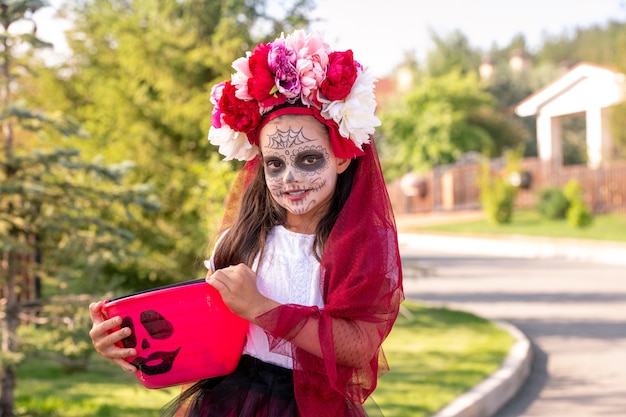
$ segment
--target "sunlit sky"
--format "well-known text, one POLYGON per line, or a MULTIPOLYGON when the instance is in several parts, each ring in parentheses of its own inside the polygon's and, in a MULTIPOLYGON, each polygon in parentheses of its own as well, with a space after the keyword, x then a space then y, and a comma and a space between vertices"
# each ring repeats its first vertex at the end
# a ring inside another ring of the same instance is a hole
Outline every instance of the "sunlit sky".
MULTIPOLYGON (((317 7, 309 17, 320 21, 313 22, 312 28, 323 32, 331 47, 336 50, 353 49, 356 59, 370 69, 374 75, 380 77, 390 74, 393 69, 403 61, 407 52, 422 60, 432 47, 429 31, 433 31, 442 37, 457 29, 466 35, 472 46, 486 50, 495 44, 504 48, 519 32, 524 35, 531 49, 539 46, 545 35, 557 35, 575 28, 607 23, 611 19, 626 22, 626 0, 525 0, 521 1, 505 0, 315 0, 317 7)), ((53 11, 51 7, 38 12, 35 17, 39 23, 38 35, 54 43, 57 52, 63 53, 62 31, 68 26, 52 18, 53 11)), ((51 0, 52 5, 58 4, 63 0, 51 0)), ((279 5, 281 0, 270 0, 279 5)))

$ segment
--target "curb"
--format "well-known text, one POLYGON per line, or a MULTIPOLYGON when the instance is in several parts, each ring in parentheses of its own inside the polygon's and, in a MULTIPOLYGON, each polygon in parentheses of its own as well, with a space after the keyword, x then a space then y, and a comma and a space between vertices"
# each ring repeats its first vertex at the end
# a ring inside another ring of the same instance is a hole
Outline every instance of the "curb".
POLYGON ((516 341, 499 369, 487 378, 470 390, 455 399, 432 417, 491 417, 503 406, 517 394, 530 374, 533 358, 531 345, 527 337, 516 327, 506 322, 493 321, 498 325, 510 333, 516 341))
POLYGON ((493 256, 499 256, 523 258, 539 258, 548 259, 553 258, 626 266, 626 245, 620 242, 614 242, 584 241, 572 239, 564 239, 534 238, 518 236, 492 237, 472 237, 452 235, 407 233, 398 233, 399 246, 434 249, 448 253, 452 252, 458 254, 487 254, 493 256))

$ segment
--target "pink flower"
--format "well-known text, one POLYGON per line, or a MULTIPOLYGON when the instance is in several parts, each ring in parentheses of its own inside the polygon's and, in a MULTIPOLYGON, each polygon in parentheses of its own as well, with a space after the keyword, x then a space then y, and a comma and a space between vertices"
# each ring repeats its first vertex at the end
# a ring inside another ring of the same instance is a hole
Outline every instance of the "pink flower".
POLYGON ((210 97, 210 102, 214 105, 212 110, 211 125, 216 128, 222 128, 222 122, 221 118, 222 114, 219 106, 219 102, 223 94, 223 90, 225 82, 220 83, 216 84, 212 87, 210 97))
POLYGON ((248 62, 251 75, 247 83, 248 91, 249 95, 259 102, 260 107, 270 107, 282 104, 286 101, 285 96, 278 93, 278 88, 275 81, 274 76, 268 64, 268 56, 271 46, 267 44, 263 43, 256 46, 253 50, 248 62))
POLYGON ((320 104, 317 98, 318 86, 321 84, 325 77, 325 71, 320 62, 307 59, 300 59, 297 64, 297 68, 300 75, 301 91, 301 98, 304 105, 313 105, 318 108, 320 104))
POLYGON ((275 81, 279 93, 283 94, 289 101, 293 102, 300 94, 301 87, 298 72, 296 68, 296 54, 294 50, 286 47, 283 39, 280 38, 271 44, 271 48, 268 54, 268 62, 270 70, 275 74, 275 81))
POLYGON ((257 102, 253 100, 247 101, 241 100, 236 97, 236 89, 229 80, 224 86, 222 95, 219 102, 219 109, 221 112, 222 120, 232 129, 239 132, 249 133, 255 129, 260 122, 261 116, 259 107, 257 102))
POLYGON ((248 79, 253 75, 250 71, 249 62, 248 60, 249 52, 247 57, 242 57, 237 59, 233 62, 232 67, 237 71, 232 75, 231 79, 233 86, 237 89, 236 95, 238 99, 245 100, 251 100, 254 98, 248 94, 248 79))
POLYGON ((320 106, 317 96, 318 88, 326 76, 326 69, 328 65, 328 55, 330 48, 324 41, 320 33, 315 33, 308 35, 303 30, 296 30, 285 39, 285 45, 295 51, 297 56, 297 61, 296 66, 301 87, 301 101, 306 105, 320 106))
POLYGON ((352 87, 357 76, 357 66, 353 60, 353 51, 349 50, 344 52, 332 52, 329 56, 329 63, 325 80, 321 84, 320 89, 321 93, 329 100, 343 100, 349 94, 352 87))

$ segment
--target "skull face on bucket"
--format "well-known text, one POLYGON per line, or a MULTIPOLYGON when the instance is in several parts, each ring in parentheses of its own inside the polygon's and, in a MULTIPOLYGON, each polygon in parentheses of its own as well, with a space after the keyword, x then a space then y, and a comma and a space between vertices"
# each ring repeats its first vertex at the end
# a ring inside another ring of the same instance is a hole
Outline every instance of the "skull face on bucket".
POLYGON ((130 316, 125 316, 122 320, 121 327, 129 327, 131 330, 131 335, 121 341, 122 345, 126 348, 137 348, 138 335, 140 336, 141 342, 141 349, 148 357, 140 356, 135 357, 132 361, 139 371, 147 375, 153 375, 165 373, 170 371, 177 356, 181 348, 180 346, 174 350, 166 351, 150 350, 154 346, 158 350, 158 341, 170 338, 174 332, 174 325, 158 312, 154 310, 146 310, 141 312, 140 317, 140 323, 147 334, 144 338, 141 331, 135 326, 133 320, 130 316), (153 343, 149 342, 152 338, 153 343))
POLYGON ((232 313, 224 303, 219 293, 202 279, 182 283, 133 294, 106 301, 103 308, 103 316, 108 317, 120 316, 122 320, 120 327, 128 327, 131 331, 131 335, 121 340, 120 347, 137 349, 137 355, 124 359, 136 366, 135 376, 146 388, 160 388, 227 374, 233 371, 237 365, 243 349, 248 322, 232 313))

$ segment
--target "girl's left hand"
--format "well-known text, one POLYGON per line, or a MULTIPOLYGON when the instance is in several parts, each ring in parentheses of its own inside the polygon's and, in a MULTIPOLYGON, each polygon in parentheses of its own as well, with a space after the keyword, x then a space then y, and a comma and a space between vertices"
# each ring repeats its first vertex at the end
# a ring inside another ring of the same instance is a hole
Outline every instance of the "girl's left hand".
POLYGON ((254 322, 256 317, 279 305, 280 304, 262 295, 258 290, 256 284, 256 275, 254 271, 246 265, 242 263, 237 265, 227 267, 214 272, 208 271, 206 278, 207 282, 219 291, 225 304, 236 314, 249 321, 254 322))

